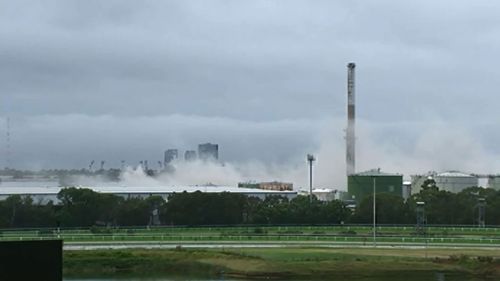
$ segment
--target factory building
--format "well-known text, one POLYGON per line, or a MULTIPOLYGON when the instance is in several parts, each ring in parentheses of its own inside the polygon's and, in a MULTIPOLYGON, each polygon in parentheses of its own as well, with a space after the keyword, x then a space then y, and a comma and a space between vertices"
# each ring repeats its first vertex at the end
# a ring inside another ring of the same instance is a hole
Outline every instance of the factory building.
POLYGON ((373 188, 375 184, 377 194, 382 193, 388 193, 403 197, 403 176, 399 174, 393 174, 381 172, 380 169, 375 169, 364 172, 353 174, 348 176, 348 192, 350 199, 354 200, 359 203, 366 197, 373 195, 373 188))
POLYGON ((199 144, 198 147, 198 156, 200 160, 209 161, 209 160, 213 161, 219 159, 218 150, 218 144, 204 143, 206 144, 199 144))
POLYGON ((164 166, 168 165, 169 164, 173 161, 177 159, 178 157, 178 150, 176 149, 169 149, 165 151, 164 156, 164 166))
POLYGON ((254 183, 250 182, 242 183, 238 183, 238 187, 241 188, 253 188, 265 190, 289 191, 293 191, 293 183, 280 182, 276 181, 271 181, 273 182, 266 182, 254 183))
MULTIPOLYGON (((209 185, 207 186, 171 186, 151 187, 129 186, 125 187, 121 186, 104 186, 84 187, 100 193, 111 194, 127 199, 132 198, 147 198, 151 196, 159 196, 167 201, 169 196, 175 193, 190 192, 194 192, 199 191, 207 193, 220 193, 224 192, 241 194, 246 196, 264 199, 268 196, 277 195, 286 197, 292 199, 297 196, 297 192, 293 191, 259 190, 259 189, 242 188, 227 186, 217 186, 209 185)), ((51 186, 25 187, 25 188, 3 186, 0 189, 0 201, 4 200, 13 195, 19 195, 23 197, 30 196, 35 204, 46 204, 51 201, 56 204, 60 203, 56 195, 65 187, 51 186)))

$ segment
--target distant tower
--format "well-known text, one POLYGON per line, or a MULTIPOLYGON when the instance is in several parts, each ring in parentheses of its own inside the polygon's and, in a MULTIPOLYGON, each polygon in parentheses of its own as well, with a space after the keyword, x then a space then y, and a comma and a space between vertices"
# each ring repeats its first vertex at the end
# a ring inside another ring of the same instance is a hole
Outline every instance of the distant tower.
POLYGON ((417 204, 416 209, 417 223, 416 228, 418 234, 425 234, 426 230, 425 228, 426 224, 425 207, 425 202, 419 201, 415 203, 417 204))
POLYGON ((219 159, 218 150, 218 144, 204 143, 206 144, 199 144, 198 147, 198 158, 201 160, 206 160, 204 161, 211 160, 217 160, 219 159))
POLYGON ((193 161, 197 159, 197 154, 195 150, 189 150, 185 151, 184 157, 185 161, 193 161))
POLYGON ((178 150, 176 149, 169 149, 165 151, 164 156, 164 161, 163 165, 166 166, 170 164, 170 163, 178 158, 178 150))
POLYGON ((309 195, 309 199, 310 203, 312 203, 312 199, 313 193, 312 195, 313 185, 313 163, 316 159, 315 158, 312 154, 308 154, 307 156, 307 160, 309 164, 309 189, 310 187, 309 195))
POLYGON ((348 176, 355 173, 355 63, 350 62, 347 66, 348 70, 347 89, 347 112, 348 118, 346 134, 346 171, 348 176))

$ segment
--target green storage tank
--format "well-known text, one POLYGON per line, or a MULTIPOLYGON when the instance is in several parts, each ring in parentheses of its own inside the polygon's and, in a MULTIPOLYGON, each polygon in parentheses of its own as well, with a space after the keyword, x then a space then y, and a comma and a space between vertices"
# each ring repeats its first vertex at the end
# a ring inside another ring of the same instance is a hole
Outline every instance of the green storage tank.
POLYGON ((403 176, 399 174, 395 174, 385 173, 381 172, 380 169, 376 169, 354 174, 348 176, 348 191, 349 197, 357 202, 361 202, 365 197, 373 195, 373 186, 375 180, 376 192, 377 194, 382 193, 389 193, 394 194, 398 196, 402 196, 403 176))

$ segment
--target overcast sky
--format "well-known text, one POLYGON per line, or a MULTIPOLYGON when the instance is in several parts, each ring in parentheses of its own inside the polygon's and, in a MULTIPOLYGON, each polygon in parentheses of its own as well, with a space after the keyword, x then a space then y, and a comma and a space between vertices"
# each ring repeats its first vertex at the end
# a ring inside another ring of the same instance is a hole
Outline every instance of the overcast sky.
MULTIPOLYGON (((219 143, 223 161, 303 164, 306 153, 324 151, 323 146, 335 146, 335 154, 322 154, 318 161, 327 158, 344 170, 343 138, 346 106, 346 63, 356 61, 356 95, 358 121, 359 169, 377 166, 394 170, 407 158, 423 158, 402 169, 406 172, 435 169, 500 169, 494 159, 499 158, 499 103, 500 1, 386 1, 382 0, 334 1, 234 1, 189 1, 79 1, 0 1, 0 116, 10 116, 12 125, 12 164, 21 168, 66 167, 86 167, 91 160, 106 160, 110 166, 118 166, 121 159, 133 164, 144 158, 154 162, 161 159, 163 150, 169 148, 190 149, 203 142, 219 143), (482 162, 481 167, 461 162, 482 162)), ((1 138, 2 157, 5 161, 5 137, 1 138)))

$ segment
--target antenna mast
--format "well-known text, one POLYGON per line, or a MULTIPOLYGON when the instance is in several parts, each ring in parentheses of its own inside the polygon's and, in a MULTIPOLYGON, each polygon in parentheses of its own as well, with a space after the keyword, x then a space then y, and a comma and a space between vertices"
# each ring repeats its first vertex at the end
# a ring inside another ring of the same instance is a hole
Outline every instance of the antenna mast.
POLYGON ((6 123, 6 168, 11 168, 11 134, 10 130, 11 130, 10 118, 8 117, 7 116, 6 123))

